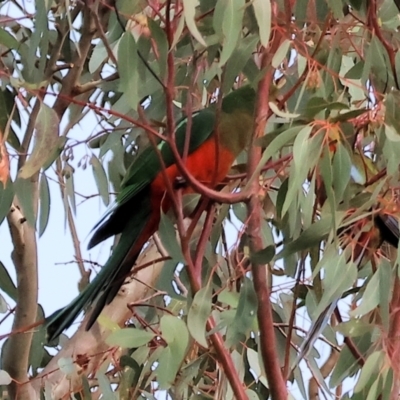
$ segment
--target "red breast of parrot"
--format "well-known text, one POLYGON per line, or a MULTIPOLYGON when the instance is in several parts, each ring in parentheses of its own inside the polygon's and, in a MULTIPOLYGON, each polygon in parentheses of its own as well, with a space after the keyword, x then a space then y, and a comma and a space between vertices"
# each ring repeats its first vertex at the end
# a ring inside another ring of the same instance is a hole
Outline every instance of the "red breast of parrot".
MULTIPOLYGON (((174 184, 180 174, 171 150, 167 142, 162 142, 157 146, 165 167, 164 173, 159 155, 153 146, 149 146, 140 153, 129 168, 122 184, 121 190, 116 199, 116 206, 96 226, 88 247, 91 248, 109 237, 121 233, 120 239, 107 262, 89 285, 66 307, 57 311, 46 319, 46 323, 49 341, 58 337, 64 329, 68 328, 82 311, 96 301, 87 329, 94 323, 104 306, 112 301, 134 264, 144 245, 159 227, 161 208, 165 213, 170 205, 167 192, 166 177, 174 184)), ((217 131, 216 128, 216 109, 211 106, 192 115, 188 155, 186 159, 186 168, 197 180, 210 186, 214 186, 223 180, 240 152, 246 147, 253 129, 253 117, 256 93, 250 86, 244 86, 223 98, 217 131), (218 132, 217 138, 214 132, 218 132)), ((187 120, 183 118, 177 125, 175 136, 177 149, 182 155, 185 144, 187 120)), ((187 186, 182 192, 187 193, 194 190, 187 186)))

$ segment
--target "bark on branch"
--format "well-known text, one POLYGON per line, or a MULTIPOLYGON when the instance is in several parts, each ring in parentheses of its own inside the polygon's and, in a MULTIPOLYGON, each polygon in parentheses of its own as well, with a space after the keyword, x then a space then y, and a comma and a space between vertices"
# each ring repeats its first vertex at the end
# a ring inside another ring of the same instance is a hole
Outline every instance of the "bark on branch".
MULTIPOLYGON (((86 376, 92 375, 105 359, 118 358, 118 354, 109 352, 110 346, 104 342, 110 331, 96 322, 89 331, 86 331, 86 322, 90 316, 89 312, 81 323, 77 331, 32 383, 39 400, 40 390, 44 383, 51 389, 52 399, 69 399, 71 393, 78 391, 82 388, 82 373, 86 376), (74 377, 67 378, 57 365, 60 359, 70 357, 77 362, 78 372, 74 377), (87 364, 79 366, 81 360, 88 360, 87 364)), ((122 327, 131 315, 128 305, 145 298, 154 292, 154 285, 165 262, 157 262, 139 271, 134 278, 122 286, 118 294, 110 304, 104 308, 102 315, 122 327)), ((153 242, 138 259, 137 265, 144 265, 161 257, 153 242)))
MULTIPOLYGON (((26 331, 26 328, 34 324, 36 320, 37 312, 38 290, 37 255, 37 249, 35 228, 27 222, 16 201, 15 201, 7 217, 8 222, 14 247, 12 254, 12 259, 15 266, 17 279, 17 291, 18 299, 15 310, 15 315, 12 329, 14 333, 9 337, 7 345, 4 348, 4 356, 3 367, 10 375, 14 381, 9 387, 11 399, 30 399, 32 393, 29 385, 25 385, 19 386, 19 383, 26 382, 28 378, 29 357, 34 330, 26 331)), ((37 198, 37 178, 36 180, 33 199, 37 198)))

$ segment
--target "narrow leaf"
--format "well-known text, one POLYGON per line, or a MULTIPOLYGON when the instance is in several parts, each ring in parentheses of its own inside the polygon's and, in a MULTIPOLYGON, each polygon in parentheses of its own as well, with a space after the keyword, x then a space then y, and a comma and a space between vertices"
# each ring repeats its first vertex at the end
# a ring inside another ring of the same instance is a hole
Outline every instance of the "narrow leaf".
POLYGON ((91 166, 92 164, 92 169, 95 180, 101 197, 105 206, 109 206, 109 192, 108 181, 107 176, 104 169, 102 165, 97 157, 93 155, 90 161, 91 166))
POLYGON ((8 213, 10 209, 13 199, 14 195, 14 191, 12 182, 10 180, 4 188, 4 184, 0 182, 0 225, 8 213))
POLYGON ((36 218, 33 207, 33 201, 32 194, 34 190, 34 185, 30 179, 26 179, 18 178, 14 184, 15 193, 18 198, 20 205, 22 209, 22 213, 31 226, 35 226, 36 218))
MULTIPOLYGON (((291 42, 290 40, 286 39, 280 44, 280 45, 277 51, 276 52, 273 56, 272 61, 271 63, 274 68, 278 68, 285 58, 290 48, 291 42)), ((256 2, 253 2, 253 7, 255 3, 256 2)), ((265 2, 268 3, 268 2, 269 1, 265 2)), ((261 0, 256 0, 259 1, 261 0)))
MULTIPOLYGON (((69 199, 72 210, 75 215, 76 213, 76 204, 75 195, 74 174, 74 169, 68 164, 66 164, 64 168, 65 178, 66 195, 65 202, 65 206, 67 207, 67 203, 68 199, 69 199)), ((66 216, 67 214, 67 209, 66 211, 66 216)))
POLYGON ((118 51, 118 69, 120 77, 120 83, 119 88, 121 92, 125 94, 126 101, 132 109, 136 109, 139 101, 140 101, 138 90, 140 83, 138 69, 137 67, 138 63, 137 46, 135 40, 130 32, 126 32, 122 36, 119 42, 118 51))
POLYGON ((176 236, 176 232, 173 224, 171 220, 167 214, 161 213, 160 223, 159 228, 159 234, 162 242, 165 248, 172 259, 179 262, 184 262, 184 257, 180 246, 178 243, 176 236))
POLYGON ((19 45, 20 47, 20 42, 6 30, 2 28, 0 28, 0 44, 10 49, 18 49, 19 45))
POLYGON ((376 351, 371 354, 367 359, 364 365, 363 365, 359 379, 354 389, 355 392, 359 392, 368 385, 370 384, 370 380, 374 378, 381 367, 381 365, 385 358, 385 354, 381 349, 380 351, 376 351))
POLYGON ((142 346, 146 344, 154 338, 155 334, 151 332, 148 332, 142 329, 130 328, 126 328, 124 329, 120 329, 110 334, 106 339, 106 343, 111 346, 118 346, 124 348, 136 348, 142 346))
POLYGON ((211 287, 207 286, 198 291, 195 296, 190 308, 188 314, 187 324, 189 331, 194 339, 202 346, 207 348, 208 346, 206 338, 206 324, 207 320, 211 313, 212 301, 212 294, 211 287))
MULTIPOLYGON (((352 316, 361 316, 366 314, 373 309, 378 306, 381 297, 380 292, 381 287, 380 280, 381 276, 377 271, 372 277, 367 284, 361 303, 357 308, 348 313, 352 316)), ((388 288, 383 289, 388 291, 388 288)))
POLYGON ((35 126, 36 130, 35 142, 32 153, 24 165, 19 172, 19 177, 26 179, 30 177, 40 170, 40 169, 46 162, 52 152, 58 147, 59 127, 59 119, 55 111, 44 103, 42 103, 40 109, 35 126))
POLYGON ((17 291, 16 287, 7 270, 2 262, 0 262, 0 289, 2 290, 15 301, 17 301, 17 291))
POLYGON ((245 5, 245 0, 218 0, 215 8, 213 25, 217 33, 220 31, 223 37, 223 45, 220 57, 220 66, 224 65, 230 57, 236 47, 241 31, 245 5), (215 27, 221 24, 221 29, 215 27))
POLYGON ((258 25, 259 29, 260 41, 263 46, 266 47, 268 46, 271 30, 271 4, 270 0, 253 0, 252 3, 254 10, 255 15, 258 25))
POLYGON ((169 315, 165 315, 161 318, 160 325, 163 339, 167 342, 167 347, 162 352, 158 360, 159 364, 156 370, 159 386, 160 384, 160 389, 168 389, 173 383, 177 373, 184 358, 189 341, 189 333, 185 323, 179 318, 169 315))
POLYGON ((46 175, 43 173, 40 180, 40 203, 39 226, 39 238, 43 234, 47 226, 49 218, 50 210, 50 193, 48 181, 46 175))
POLYGON ((207 46, 204 40, 197 27, 195 19, 196 1, 190 0, 183 0, 183 9, 185 21, 190 33, 199 43, 205 47, 207 47, 207 46))

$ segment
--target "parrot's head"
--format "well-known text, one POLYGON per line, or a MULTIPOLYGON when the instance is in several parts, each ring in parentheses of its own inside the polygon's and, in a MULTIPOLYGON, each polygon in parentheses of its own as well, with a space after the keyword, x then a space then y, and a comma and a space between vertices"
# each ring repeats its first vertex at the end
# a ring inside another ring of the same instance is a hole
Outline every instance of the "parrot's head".
POLYGON ((229 148, 234 155, 238 156, 248 145, 253 132, 254 118, 254 112, 256 96, 255 90, 249 85, 246 85, 232 92, 223 99, 222 104, 222 111, 219 129, 220 138, 225 147, 229 148))
POLYGON ((232 92, 223 99, 222 106, 222 111, 229 114, 237 112, 246 112, 252 115, 254 112, 256 97, 256 92, 250 85, 246 85, 232 92))

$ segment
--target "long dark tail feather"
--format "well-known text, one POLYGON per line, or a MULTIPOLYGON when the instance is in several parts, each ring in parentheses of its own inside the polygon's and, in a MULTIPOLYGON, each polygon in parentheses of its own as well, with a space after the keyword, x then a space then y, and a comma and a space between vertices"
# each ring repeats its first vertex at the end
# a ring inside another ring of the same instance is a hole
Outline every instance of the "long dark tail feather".
POLYGON ((133 210, 137 209, 136 200, 137 199, 133 199, 124 204, 119 206, 107 217, 99 222, 94 228, 95 231, 88 244, 88 249, 92 248, 98 244, 112 236, 116 235, 122 232, 127 224, 128 220, 127 216, 131 215, 133 210))
POLYGON ((381 233, 382 239, 390 244, 396 248, 398 248, 400 232, 399 229, 399 223, 397 219, 393 216, 381 213, 375 217, 375 222, 379 229, 381 233))
MULTIPOLYGON (((88 307, 100 296, 98 305, 96 305, 89 322, 88 330, 92 325, 106 303, 110 297, 110 291, 115 296, 123 282, 121 277, 125 277, 129 272, 141 250, 141 246, 134 246, 141 239, 143 240, 142 234, 145 230, 147 224, 151 213, 150 204, 143 203, 140 209, 136 210, 135 217, 130 219, 125 215, 126 222, 120 240, 106 263, 94 279, 71 303, 64 308, 57 311, 48 317, 45 322, 47 329, 48 340, 51 341, 57 337, 74 322, 77 317, 84 309, 88 307), (132 248, 137 248, 135 252, 131 252, 132 248)), ((132 209, 129 214, 132 214, 132 209)))
POLYGON ((140 248, 136 252, 128 252, 121 264, 120 268, 116 268, 112 277, 110 277, 109 284, 105 287, 103 292, 99 298, 94 305, 93 310, 92 310, 86 326, 86 330, 89 330, 95 322, 105 306, 111 302, 114 298, 125 280, 136 261, 140 253, 140 248))

